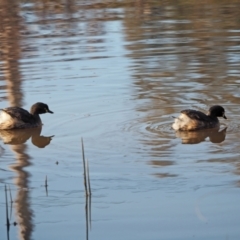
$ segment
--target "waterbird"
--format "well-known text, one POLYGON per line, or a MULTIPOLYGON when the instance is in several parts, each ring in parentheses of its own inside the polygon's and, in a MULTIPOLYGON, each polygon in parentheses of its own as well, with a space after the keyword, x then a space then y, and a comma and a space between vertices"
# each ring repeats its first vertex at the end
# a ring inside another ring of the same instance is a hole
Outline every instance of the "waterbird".
POLYGON ((38 102, 31 106, 30 112, 22 108, 18 107, 9 107, 2 109, 0 109, 0 129, 4 130, 15 129, 33 128, 42 126, 42 122, 40 118, 39 114, 49 113, 53 114, 53 113, 49 108, 47 104, 40 102, 38 102))
POLYGON ((218 105, 211 106, 207 114, 204 113, 200 111, 189 109, 188 109, 181 111, 181 113, 179 117, 175 118, 175 122, 172 124, 172 128, 177 131, 190 131, 202 129, 217 128, 219 128, 220 124, 218 118, 219 117, 223 117, 224 119, 228 119, 225 115, 225 111, 223 107, 218 105))

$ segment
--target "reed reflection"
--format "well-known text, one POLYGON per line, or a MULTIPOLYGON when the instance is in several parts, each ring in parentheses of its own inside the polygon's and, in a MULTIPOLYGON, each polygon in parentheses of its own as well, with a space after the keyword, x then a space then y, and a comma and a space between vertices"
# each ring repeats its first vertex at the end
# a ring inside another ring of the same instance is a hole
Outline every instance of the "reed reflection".
POLYGON ((89 238, 89 228, 91 228, 91 194, 92 196, 91 190, 90 177, 89 172, 89 168, 88 161, 85 157, 85 155, 83 139, 81 139, 82 153, 83 167, 84 171, 83 174, 84 179, 85 197, 85 212, 86 230, 86 240, 90 239, 89 238))
POLYGON ((11 148, 14 152, 16 156, 16 163, 9 168, 16 172, 16 176, 14 180, 15 185, 17 190, 15 201, 15 208, 17 220, 16 221, 19 227, 19 235, 20 239, 31 239, 32 232, 34 227, 33 220, 33 212, 31 208, 30 195, 29 189, 30 181, 31 174, 23 168, 31 165, 30 160, 30 156, 26 153, 27 148, 27 144, 20 144, 16 145, 11 145, 11 148))
POLYGON ((224 141, 226 136, 227 127, 223 129, 209 129, 194 131, 177 131, 176 133, 176 137, 181 138, 183 144, 197 144, 206 140, 206 138, 210 138, 208 139, 213 143, 220 143, 224 141))
MULTIPOLYGON (((26 141, 31 138, 32 143, 36 146, 40 148, 46 147, 50 143, 53 136, 45 137, 40 135, 41 133, 41 128, 36 129, 24 130, 0 131, 0 137, 5 144, 9 144, 12 150, 15 154, 16 162, 9 167, 17 174, 14 178, 14 183, 17 190, 16 196, 13 200, 14 204, 16 222, 19 230, 19 239, 23 239, 25 240, 32 239, 32 235, 34 227, 33 219, 34 215, 31 205, 30 188, 30 180, 31 174, 24 168, 31 165, 31 158, 27 152, 27 148, 26 141)), ((5 84, 6 85, 1 87, 6 90, 6 99, 8 100, 9 106, 15 106, 22 107, 24 95, 22 89, 22 79, 20 61, 21 63, 22 55, 21 43, 23 36, 21 33, 24 28, 23 22, 23 18, 20 17, 21 7, 19 1, 6 1, 0 0, 0 18, 2 19, 0 31, 0 40, 1 52, 0 57, 1 67, 5 84)))
MULTIPOLYGON (((185 108, 204 108, 211 105, 228 103, 227 109, 230 104, 239 104, 239 89, 238 85, 239 73, 235 66, 239 64, 239 48, 236 40, 239 34, 235 29, 239 29, 240 23, 234 16, 239 13, 239 3, 231 3, 226 13, 226 5, 211 1, 207 3, 189 2, 183 2, 174 4, 161 2, 154 4, 143 3, 140 7, 127 11, 123 20, 125 37, 128 44, 124 45, 128 52, 128 56, 131 60, 130 67, 133 81, 135 86, 132 95, 138 102, 136 112, 141 114, 140 125, 134 128, 140 132, 138 139, 144 149, 142 156, 148 154, 153 161, 149 162, 153 167, 160 166, 167 170, 170 159, 177 156, 185 158, 185 154, 175 146, 181 141, 175 141, 175 135, 182 140, 182 144, 197 144, 207 140, 215 144, 224 142, 226 138, 227 128, 206 130, 194 132, 175 132, 171 129, 167 117, 185 108), (207 7, 206 16, 200 17, 202 7, 207 7)), ((169 173, 155 174, 160 178, 173 176, 169 173)), ((206 152, 206 158, 212 158, 212 152, 206 152)), ((240 145, 235 140, 236 150, 240 145)), ((223 157, 225 153, 225 149, 221 147, 223 157)), ((239 154, 234 151, 232 158, 239 154)), ((233 110, 237 116, 236 110, 231 109, 229 115, 233 110)))
POLYGON ((91 195, 86 195, 85 198, 85 214, 86 230, 86 240, 90 239, 89 238, 89 228, 91 231, 91 195))
MULTIPOLYGON (((171 166, 175 164, 175 162, 174 161, 164 160, 153 160, 149 162, 149 165, 151 165, 156 168, 156 167, 158 168, 171 166)), ((179 176, 177 174, 173 174, 166 172, 164 173, 154 173, 153 175, 158 178, 164 178, 175 177, 179 176)))
MULTIPOLYGON (((5 20, 1 22, 1 44, 2 54, 0 55, 3 66, 4 79, 6 82, 7 97, 10 106, 22 106, 23 98, 23 94, 21 86, 22 81, 20 71, 19 61, 21 58, 21 50, 20 42, 21 36, 20 31, 22 23, 19 14, 20 11, 18 3, 13 1, 0 1, 0 9, 1 7, 0 18, 5 20)), ((9 167, 17 173, 14 181, 17 191, 15 202, 16 217, 19 228, 19 238, 26 240, 31 239, 32 232, 34 227, 32 219, 33 217, 33 212, 30 206, 30 198, 28 190, 29 188, 29 183, 30 173, 24 170, 25 167, 30 165, 30 156, 26 152, 27 146, 24 144, 11 145, 11 147, 16 156, 16 163, 9 167)), ((1 134, 3 138, 11 138, 5 134, 1 134)), ((6 142, 10 142, 10 140, 5 140, 6 142)))
POLYGON ((239 29, 240 23, 233 17, 239 13, 238 8, 238 3, 229 6, 230 11, 226 11, 225 6, 214 1, 210 1, 206 4, 191 1, 179 4, 161 3, 152 4, 145 2, 138 8, 133 8, 132 11, 127 11, 123 23, 125 27, 125 37, 128 42, 125 46, 129 52, 128 56, 132 61, 132 66, 128 67, 132 70, 132 76, 135 86, 134 97, 139 99, 146 104, 137 108, 137 111, 150 111, 157 109, 159 115, 170 115, 181 105, 189 106, 191 104, 197 105, 202 104, 209 106, 220 101, 227 102, 227 101, 238 104, 239 100, 238 87, 239 71, 236 71, 236 65, 239 65, 239 48, 235 40, 239 35, 234 29, 239 29), (208 14, 201 18, 201 9, 205 6, 208 10, 208 14), (222 22, 223 16, 223 12, 225 17, 222 22))
POLYGON ((16 163, 9 167, 17 173, 15 180, 15 184, 17 189, 18 189, 15 201, 15 207, 17 219, 16 221, 20 229, 19 234, 21 239, 25 240, 30 239, 34 228, 33 219, 34 214, 31 208, 30 193, 29 189, 30 181, 31 174, 24 168, 31 165, 30 159, 32 158, 27 154, 27 145, 24 143, 31 138, 33 144, 40 148, 46 147, 51 141, 53 136, 46 137, 41 135, 41 128, 36 128, 34 129, 8 130, 0 130, 0 136, 4 143, 11 145, 11 149, 12 149, 16 156, 16 163))
POLYGON ((22 85, 21 77, 21 73, 19 65, 19 61, 21 58, 21 31, 23 28, 22 24, 22 20, 19 15, 20 9, 19 4, 15 1, 8 1, 0 0, 0 18, 5 21, 1 21, 0 42, 1 49, 0 60, 2 61, 4 78, 6 82, 7 97, 10 106, 22 106, 23 94, 21 90, 21 83, 22 85))

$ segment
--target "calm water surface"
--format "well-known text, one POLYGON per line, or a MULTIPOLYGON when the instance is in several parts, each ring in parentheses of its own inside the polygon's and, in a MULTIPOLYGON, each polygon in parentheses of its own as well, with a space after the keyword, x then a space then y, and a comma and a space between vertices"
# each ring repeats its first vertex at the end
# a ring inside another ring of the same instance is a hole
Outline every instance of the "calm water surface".
POLYGON ((43 1, 10 1, 0 0, 0 108, 16 105, 29 109, 33 103, 40 101, 47 103, 54 114, 45 114, 41 116, 44 126, 40 129, 25 131, 0 132, 0 213, 0 239, 60 239, 196 239, 240 239, 239 227, 240 217, 239 201, 240 193, 240 113, 240 1, 210 1, 198 3, 190 1, 43 1), (201 131, 197 133, 176 133, 170 128, 174 118, 183 109, 190 108, 205 111, 213 104, 219 104, 225 107, 227 120, 221 119, 221 131, 201 131), (92 195, 91 199, 85 198, 81 146, 81 138, 84 138, 85 154, 89 161, 92 195), (11 224, 8 232, 6 225, 6 211, 5 186, 7 186, 9 220, 11 224), (48 188, 44 188, 46 177, 48 188))

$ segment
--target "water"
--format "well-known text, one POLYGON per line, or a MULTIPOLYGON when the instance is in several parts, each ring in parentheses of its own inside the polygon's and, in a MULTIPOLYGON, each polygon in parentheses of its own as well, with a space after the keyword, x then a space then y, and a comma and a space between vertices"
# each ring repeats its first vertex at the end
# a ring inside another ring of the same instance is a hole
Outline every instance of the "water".
POLYGON ((238 206, 239 188, 239 148, 240 126, 239 122, 240 40, 239 1, 214 1, 197 3, 189 1, 170 2, 152 1, 113 1, 109 2, 93 1, 64 1, 60 2, 30 1, 0 1, 0 14, 2 21, 0 33, 0 108, 16 105, 29 109, 33 103, 40 101, 47 103, 54 114, 45 114, 41 116, 44 125, 42 129, 11 133, 0 133, 1 176, 0 181, 0 237, 4 239, 136 239, 239 239, 238 223, 240 214, 238 206), (198 133, 175 133, 171 128, 173 116, 177 116, 181 110, 189 108, 205 111, 215 103, 225 107, 227 120, 221 119, 221 131, 202 131, 198 133), (89 162, 92 196, 89 200, 84 194, 81 137, 84 141, 86 156, 89 162), (5 184, 8 189, 8 213, 11 225, 8 233, 6 225, 5 184), (10 192, 13 202, 11 207, 10 192))

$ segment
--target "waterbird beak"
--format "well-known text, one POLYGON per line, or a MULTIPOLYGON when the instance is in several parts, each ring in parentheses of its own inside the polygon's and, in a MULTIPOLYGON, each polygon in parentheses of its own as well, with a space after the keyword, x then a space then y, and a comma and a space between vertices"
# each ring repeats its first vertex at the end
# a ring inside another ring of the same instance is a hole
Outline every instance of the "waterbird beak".
POLYGON ((47 109, 47 112, 53 114, 55 112, 50 111, 52 110, 47 109))
POLYGON ((226 119, 228 118, 226 117, 224 113, 223 118, 226 119))

